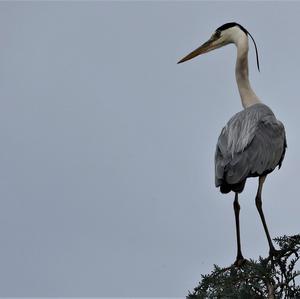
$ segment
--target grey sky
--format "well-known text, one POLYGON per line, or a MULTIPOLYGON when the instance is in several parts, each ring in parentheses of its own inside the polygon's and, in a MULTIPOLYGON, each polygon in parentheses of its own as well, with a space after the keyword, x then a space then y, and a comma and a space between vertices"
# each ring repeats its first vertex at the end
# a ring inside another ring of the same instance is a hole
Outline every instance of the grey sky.
MULTIPOLYGON (((175 64, 179 59, 208 39, 215 28, 229 21, 237 21, 247 28, 255 38, 259 48, 261 73, 256 70, 254 50, 251 44, 249 61, 251 81, 255 91, 285 125, 288 139, 288 150, 282 169, 271 174, 267 179, 263 199, 266 217, 272 236, 299 233, 298 169, 299 165, 299 98, 300 58, 299 53, 300 3, 291 2, 23 2, 0 2, 0 136, 1 140, 0 159, 1 170, 0 191, 0 296, 157 296, 184 297, 198 282, 201 274, 209 272, 213 264, 228 265, 235 259, 235 234, 232 194, 222 196, 214 186, 214 151, 218 134, 228 119, 242 108, 234 79, 235 48, 229 46, 181 65, 175 64)), ((268 247, 254 202, 256 179, 248 182, 241 199, 241 222, 242 244, 245 257, 252 258, 267 254, 268 247)))

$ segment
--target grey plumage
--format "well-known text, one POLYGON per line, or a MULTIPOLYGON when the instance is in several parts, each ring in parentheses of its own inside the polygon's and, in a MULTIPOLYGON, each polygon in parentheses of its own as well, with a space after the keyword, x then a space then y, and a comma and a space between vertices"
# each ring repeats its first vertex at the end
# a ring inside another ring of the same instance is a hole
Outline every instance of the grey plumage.
POLYGON ((285 130, 283 124, 277 120, 270 108, 264 104, 258 103, 247 108, 239 112, 233 116, 222 130, 217 143, 215 158, 215 183, 222 193, 227 193, 231 191, 242 193, 247 177, 261 176, 269 173, 275 169, 277 165, 280 167, 285 154, 286 144, 285 130))

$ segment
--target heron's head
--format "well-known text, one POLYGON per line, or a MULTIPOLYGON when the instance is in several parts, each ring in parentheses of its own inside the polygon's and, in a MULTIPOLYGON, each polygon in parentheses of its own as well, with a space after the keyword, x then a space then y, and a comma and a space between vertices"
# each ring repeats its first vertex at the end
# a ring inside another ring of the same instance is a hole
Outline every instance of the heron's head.
POLYGON ((191 59, 201 54, 203 54, 218 48, 222 47, 231 43, 237 44, 240 40, 248 40, 247 36, 249 35, 253 41, 255 46, 257 59, 257 65, 259 70, 258 54, 256 44, 253 38, 249 32, 245 28, 239 24, 234 22, 230 22, 232 23, 227 23, 221 26, 215 30, 209 40, 180 60, 178 63, 181 63, 191 59))

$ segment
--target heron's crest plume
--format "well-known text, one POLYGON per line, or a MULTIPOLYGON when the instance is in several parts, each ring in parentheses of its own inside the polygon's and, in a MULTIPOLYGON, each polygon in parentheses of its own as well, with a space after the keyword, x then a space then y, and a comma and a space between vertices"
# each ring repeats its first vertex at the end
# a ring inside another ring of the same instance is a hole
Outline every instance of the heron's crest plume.
POLYGON ((254 44, 256 53, 256 59, 258 71, 260 71, 259 61, 258 52, 257 46, 255 40, 248 30, 246 28, 239 24, 235 22, 231 22, 224 24, 215 30, 218 31, 223 31, 229 28, 237 26, 238 27, 242 30, 245 34, 250 36, 254 44))

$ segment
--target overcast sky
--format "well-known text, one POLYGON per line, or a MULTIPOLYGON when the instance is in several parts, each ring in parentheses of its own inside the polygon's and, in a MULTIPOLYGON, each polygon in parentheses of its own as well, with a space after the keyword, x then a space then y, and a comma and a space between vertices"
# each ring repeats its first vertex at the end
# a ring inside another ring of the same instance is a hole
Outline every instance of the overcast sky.
MULTIPOLYGON (((232 206, 233 194, 221 195, 214 185, 214 154, 216 142, 221 129, 232 115, 242 109, 234 77, 235 48, 231 45, 180 65, 175 64, 178 60, 208 39, 215 29, 226 22, 237 21, 247 28, 255 38, 259 49, 261 72, 256 69, 253 44, 250 48, 249 64, 252 86, 263 102, 270 106, 287 129, 288 149, 282 168, 273 172, 267 179, 263 196, 265 215, 272 236, 299 234, 299 159, 300 60, 299 51, 300 3, 293 2, 73 2, 0 2, 0 140, 0 296, 138 296, 183 297, 198 284, 201 275, 210 272, 213 264, 228 266, 235 260, 236 250, 234 215, 232 206)), ((268 254, 268 246, 254 202, 258 179, 250 179, 241 198, 241 232, 243 252, 246 259, 268 254)))

